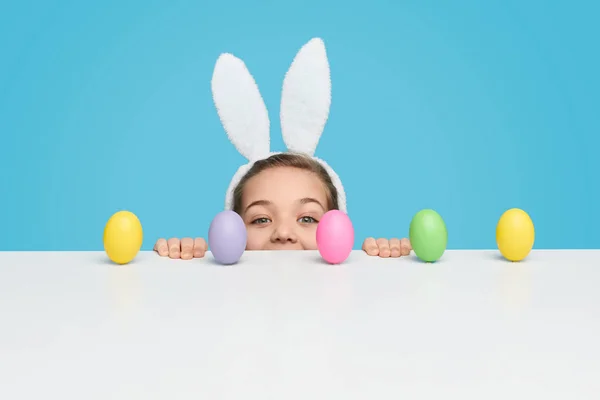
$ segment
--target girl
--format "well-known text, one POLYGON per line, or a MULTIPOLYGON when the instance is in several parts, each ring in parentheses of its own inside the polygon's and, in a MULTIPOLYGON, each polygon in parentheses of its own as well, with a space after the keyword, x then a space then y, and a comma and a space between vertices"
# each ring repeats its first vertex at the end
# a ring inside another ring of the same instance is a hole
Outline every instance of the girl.
MULTIPOLYGON (((327 163, 313 156, 328 117, 331 98, 330 70, 325 48, 321 39, 315 38, 303 46, 297 54, 284 79, 280 113, 282 134, 289 153, 270 153, 270 123, 267 110, 254 80, 241 60, 228 53, 220 55, 215 66, 211 84, 213 97, 220 119, 231 142, 249 162, 238 169, 231 182, 226 197, 225 208, 237 212, 245 222, 247 229, 247 250, 316 250, 316 227, 321 217, 329 210, 339 210, 346 212, 346 197, 340 178, 327 163)), ((202 257, 209 248, 203 238, 166 239, 160 238, 153 248, 161 256, 187 260, 202 257)), ((363 244, 363 249, 368 255, 384 257, 397 257, 408 255, 412 249, 408 240, 367 238, 363 244)))
MULTIPOLYGON (((328 173, 320 163, 303 154, 281 153, 256 162, 235 188, 233 196, 233 209, 241 216, 247 227, 247 250, 316 250, 316 226, 323 214, 330 210, 339 209, 337 189, 328 173)), ((204 238, 160 239, 156 242, 154 249, 159 255, 186 260, 203 257, 208 248, 204 238)), ((410 254, 411 247, 408 239, 381 239, 367 238, 363 244, 363 249, 368 255, 384 257, 398 257, 410 254)))

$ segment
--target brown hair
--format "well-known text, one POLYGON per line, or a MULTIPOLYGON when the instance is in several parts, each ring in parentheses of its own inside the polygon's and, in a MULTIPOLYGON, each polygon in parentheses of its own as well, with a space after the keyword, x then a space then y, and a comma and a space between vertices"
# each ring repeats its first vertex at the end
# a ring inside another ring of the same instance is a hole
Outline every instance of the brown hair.
POLYGON ((310 157, 304 154, 287 152, 289 153, 281 153, 273 155, 265 159, 257 161, 242 178, 234 190, 233 195, 233 211, 241 214, 243 190, 248 180, 265 170, 272 168, 283 167, 297 168, 315 173, 325 186, 327 194, 328 206, 329 210, 336 210, 339 208, 338 199, 338 192, 329 174, 322 164, 310 157))

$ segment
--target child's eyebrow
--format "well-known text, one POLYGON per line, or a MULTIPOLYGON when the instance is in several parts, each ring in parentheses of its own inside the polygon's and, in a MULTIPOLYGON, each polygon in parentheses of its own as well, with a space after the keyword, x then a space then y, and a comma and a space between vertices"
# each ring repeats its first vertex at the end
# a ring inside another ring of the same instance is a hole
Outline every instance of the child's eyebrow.
POLYGON ((325 208, 318 200, 314 198, 307 197, 299 200, 300 204, 316 203, 317 204, 324 210, 325 210, 325 208))
POLYGON ((258 206, 268 206, 272 204, 273 203, 267 200, 258 200, 251 203, 246 207, 245 212, 247 212, 251 207, 258 206))

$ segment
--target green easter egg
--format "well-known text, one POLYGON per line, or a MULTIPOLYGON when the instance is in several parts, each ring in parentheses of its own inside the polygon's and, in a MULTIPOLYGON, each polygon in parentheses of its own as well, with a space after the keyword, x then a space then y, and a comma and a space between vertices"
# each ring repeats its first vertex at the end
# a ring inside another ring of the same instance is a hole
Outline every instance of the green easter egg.
POLYGON ((430 209, 426 209, 418 212, 413 218, 410 224, 409 233, 409 239, 414 252, 420 259, 426 262, 434 262, 440 259, 446 249, 448 235, 445 223, 440 215, 435 211, 430 209))

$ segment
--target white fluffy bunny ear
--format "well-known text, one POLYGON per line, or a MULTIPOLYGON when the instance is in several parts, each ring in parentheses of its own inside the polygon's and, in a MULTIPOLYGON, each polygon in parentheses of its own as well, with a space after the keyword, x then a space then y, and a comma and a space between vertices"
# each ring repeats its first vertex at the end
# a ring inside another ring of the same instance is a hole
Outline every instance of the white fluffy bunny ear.
POLYGON ((284 79, 282 93, 280 113, 281 126, 283 138, 288 150, 295 152, 301 152, 313 156, 329 115, 331 100, 331 90, 330 69, 324 43, 320 38, 313 38, 299 50, 284 79))
POLYGON ((219 56, 214 69, 211 85, 214 103, 223 126, 230 140, 241 154, 250 161, 256 160, 268 156, 270 149, 270 124, 267 109, 254 79, 246 67, 243 61, 229 53, 224 53, 219 56))

